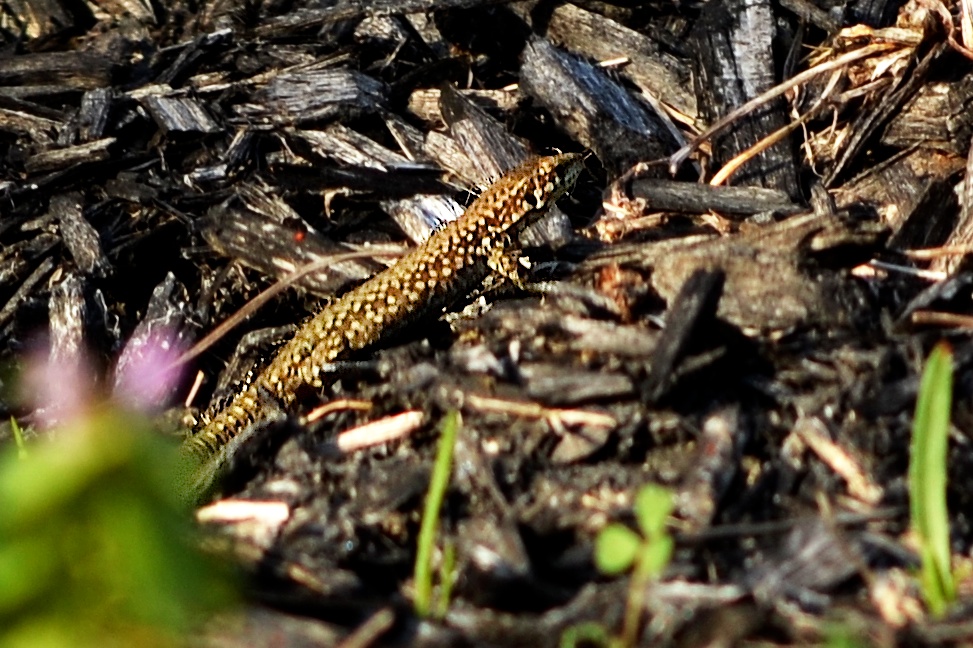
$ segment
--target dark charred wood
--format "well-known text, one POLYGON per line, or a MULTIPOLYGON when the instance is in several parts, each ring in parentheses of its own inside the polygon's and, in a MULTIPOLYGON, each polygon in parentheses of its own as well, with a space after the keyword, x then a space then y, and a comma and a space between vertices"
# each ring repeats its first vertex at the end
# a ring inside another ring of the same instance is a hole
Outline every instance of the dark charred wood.
MULTIPOLYGON (((211 221, 202 233, 208 242, 221 253, 256 268, 269 276, 283 277, 309 264, 321 261, 332 256, 349 252, 349 248, 331 243, 307 223, 281 203, 252 194, 260 208, 260 213, 244 206, 224 205, 213 209, 210 214, 211 221)), ((353 261, 342 261, 300 279, 296 284, 324 296, 330 296, 343 285, 372 275, 380 266, 361 259, 353 261)))
POLYGON ((932 309, 949 311, 969 309, 973 304, 970 297, 973 292, 973 274, 967 271, 960 271, 944 280, 935 283, 918 292, 904 307, 897 320, 897 325, 905 331, 915 326, 912 322, 913 315, 919 311, 932 309))
POLYGON ((347 0, 333 7, 314 10, 303 10, 272 20, 257 30, 258 36, 271 37, 280 37, 334 23, 346 21, 359 21, 372 16, 417 13, 426 13, 438 10, 457 9, 496 4, 510 0, 379 0, 375 1, 347 0))
POLYGON ((476 175, 472 179, 481 186, 489 185, 493 179, 500 177, 505 170, 515 167, 527 157, 527 148, 523 142, 510 136, 501 123, 498 122, 450 87, 442 89, 440 97, 440 107, 444 122, 447 126, 452 137, 470 160, 476 170, 476 175))
POLYGON ((167 382, 147 371, 145 367, 151 367, 161 373, 172 369, 166 365, 173 360, 165 355, 167 351, 173 356, 189 347, 194 340, 196 331, 191 324, 188 292, 172 273, 168 273, 153 291, 143 316, 123 348, 114 367, 113 386, 113 395, 133 407, 161 411, 173 398, 181 387, 176 380, 167 382))
POLYGON ((903 249, 929 246, 943 243, 954 224, 956 199, 951 178, 962 169, 962 160, 930 149, 913 149, 902 153, 881 164, 873 166, 866 174, 849 182, 836 193, 839 208, 852 204, 869 205, 881 215, 893 234, 890 243, 894 248, 903 249))
POLYGON ((862 24, 877 28, 888 27, 894 25, 896 20, 896 14, 905 3, 904 0, 850 0, 844 7, 844 23, 847 25, 862 24))
POLYGON ((48 330, 51 337, 50 359, 56 366, 70 366, 79 364, 87 351, 87 312, 84 294, 84 280, 76 274, 68 274, 52 287, 49 303, 49 325, 48 330))
POLYGON ((225 152, 221 155, 218 163, 207 166, 201 166, 188 173, 186 177, 189 182, 201 185, 213 184, 221 186, 233 178, 240 175, 253 166, 257 136, 254 131, 247 129, 241 129, 236 132, 225 152))
POLYGON ((252 119, 265 120, 281 125, 328 121, 341 116, 357 116, 376 112, 385 104, 386 87, 380 81, 355 71, 338 69, 321 69, 299 72, 289 72, 277 75, 255 94, 255 103, 239 106, 241 116, 252 119))
POLYGON ((64 194, 53 198, 50 205, 51 215, 57 220, 62 241, 69 252, 78 270, 85 275, 103 276, 111 270, 111 265, 103 251, 98 233, 82 214, 82 196, 78 194, 64 194))
POLYGON ((25 274, 35 267, 37 259, 44 257, 60 240, 56 235, 48 232, 43 232, 25 241, 20 241, 8 246, 0 252, 0 287, 6 287, 22 278, 25 274))
POLYGON ((0 107, 0 131, 10 134, 27 136, 36 143, 45 144, 53 141, 53 135, 60 123, 55 120, 17 110, 0 107))
POLYGON ((591 60, 601 61, 624 57, 627 61, 619 70, 619 74, 656 99, 671 106, 686 116, 693 118, 697 115, 695 96, 690 91, 690 71, 683 60, 664 52, 659 43, 636 31, 627 28, 603 16, 583 9, 572 4, 565 4, 555 8, 546 26, 546 35, 554 44, 591 60))
MULTIPOLYGON (((172 62, 155 77, 154 83, 173 86, 182 84, 187 77, 196 71, 207 57, 212 57, 213 53, 229 45, 233 37, 233 32, 229 29, 223 29, 218 31, 200 36, 183 47, 177 47, 178 54, 172 62)), ((172 54, 171 49, 164 54, 172 54)))
MULTIPOLYGON (((726 3, 709 3, 703 11, 693 33, 696 93, 700 114, 711 123, 775 85, 777 76, 772 51, 775 35, 774 17, 770 3, 764 0, 733 0, 726 3)), ((713 140, 713 168, 717 169, 764 138, 785 126, 787 121, 782 100, 774 100, 743 118, 727 133, 713 140)), ((794 199, 801 197, 797 182, 797 163, 791 140, 787 138, 748 161, 734 177, 735 183, 781 190, 794 199)))
POLYGON ((431 171, 429 167, 419 164, 403 165, 396 174, 390 174, 383 170, 365 167, 349 168, 313 166, 305 159, 296 160, 288 155, 268 155, 266 160, 280 185, 289 190, 298 191, 333 192, 357 194, 373 198, 393 198, 413 196, 417 193, 431 194, 443 192, 443 187, 439 170, 431 171))
MULTIPOLYGON (((973 146, 970 145, 965 170, 965 177, 956 188, 959 209, 955 226, 946 241, 945 245, 956 246, 968 246, 973 245, 973 146)), ((954 271, 966 262, 968 255, 947 257, 933 262, 933 267, 950 272, 954 271)))
POLYGON ((841 304, 842 294, 855 289, 841 270, 819 273, 813 282, 805 270, 811 255, 823 252, 816 239, 832 247, 843 247, 849 243, 860 250, 857 257, 846 258, 846 263, 857 263, 868 257, 868 250, 882 242, 884 230, 866 222, 846 221, 834 215, 805 215, 724 238, 700 236, 648 244, 617 245, 611 250, 594 255, 583 267, 594 268, 610 263, 652 268, 652 284, 662 297, 668 300, 674 299, 687 279, 699 269, 719 269, 725 273, 725 285, 717 316, 745 329, 764 325, 779 330, 787 330, 803 325, 847 322, 847 313, 841 304), (773 282, 766 281, 765 277, 775 277, 773 282))
POLYGON ((113 92, 107 88, 97 88, 87 92, 83 95, 78 116, 78 133, 80 141, 87 142, 102 138, 106 130, 113 102, 113 92))
POLYGON ((659 159, 674 151, 674 141, 667 128, 659 118, 651 114, 647 106, 639 103, 623 88, 589 63, 557 49, 544 39, 534 38, 525 50, 521 73, 523 91, 552 114, 575 139, 594 152, 611 173, 620 174, 638 162, 659 159))
POLYGON ((0 309, 0 330, 6 338, 10 336, 10 332, 8 328, 8 323, 14 316, 23 303, 34 298, 35 287, 48 277, 54 268, 54 262, 50 257, 46 257, 37 265, 0 309))
POLYGON ((834 12, 818 6, 809 0, 781 0, 780 4, 784 8, 792 12, 803 20, 829 33, 835 33, 840 29, 841 25, 834 15, 834 12))
POLYGON ((0 85, 38 86, 42 94, 50 86, 67 88, 77 91, 89 90, 110 85, 114 68, 113 61, 98 54, 83 52, 49 52, 51 53, 28 54, 0 59, 0 85))
POLYGON ((425 161, 429 158, 424 153, 425 134, 399 116, 388 114, 383 116, 383 121, 391 136, 406 157, 415 161, 425 161))
POLYGON ((189 97, 179 97, 151 94, 139 98, 164 134, 186 133, 198 133, 202 134, 221 132, 222 128, 197 101, 189 97))
POLYGON ((311 161, 330 160, 349 168, 360 168, 389 173, 400 172, 433 176, 437 174, 437 168, 431 165, 414 162, 365 136, 339 124, 333 124, 321 130, 290 130, 286 131, 289 144, 299 151, 308 151, 311 155, 307 156, 311 161))
POLYGON ((714 186, 702 184, 647 178, 641 178, 632 181, 629 194, 631 198, 644 200, 646 210, 654 210, 702 214, 712 211, 725 215, 746 216, 767 212, 785 215, 793 215, 807 209, 793 202, 783 191, 758 187, 740 187, 714 186))
POLYGON ((110 149, 116 142, 116 138, 110 137, 70 147, 52 149, 35 154, 26 161, 24 167, 28 173, 38 173, 70 168, 76 168, 84 164, 108 160, 110 156, 110 149))
POLYGON ((656 404, 671 388, 675 382, 677 365, 687 351, 694 338, 714 319, 723 289, 724 277, 720 270, 700 270, 695 271, 687 278, 670 306, 664 329, 651 360, 651 369, 642 388, 643 400, 656 404))

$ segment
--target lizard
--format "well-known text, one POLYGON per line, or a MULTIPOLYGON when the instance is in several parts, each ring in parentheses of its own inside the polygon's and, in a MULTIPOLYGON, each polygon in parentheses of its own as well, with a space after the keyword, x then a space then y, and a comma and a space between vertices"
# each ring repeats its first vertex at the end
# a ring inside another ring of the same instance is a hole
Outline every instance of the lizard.
POLYGON ((301 386, 321 387, 324 366, 385 339, 425 316, 435 314, 468 294, 492 274, 522 286, 518 265, 517 235, 543 215, 552 204, 570 190, 583 168, 583 156, 572 152, 555 155, 533 158, 507 173, 480 194, 460 217, 437 230, 424 242, 389 267, 327 305, 302 325, 293 337, 280 348, 270 363, 220 410, 204 416, 183 442, 183 453, 203 461, 218 455, 237 435, 260 419, 261 393, 269 393, 282 408, 293 403, 301 386))

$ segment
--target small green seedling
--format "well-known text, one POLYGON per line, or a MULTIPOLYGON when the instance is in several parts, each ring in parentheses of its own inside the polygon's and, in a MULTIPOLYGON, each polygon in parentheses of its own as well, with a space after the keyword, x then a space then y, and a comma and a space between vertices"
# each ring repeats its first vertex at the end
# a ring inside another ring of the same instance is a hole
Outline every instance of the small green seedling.
POLYGON ((597 567, 606 575, 618 575, 628 571, 632 571, 621 636, 611 641, 611 645, 632 646, 636 644, 645 591, 650 582, 662 575, 672 556, 674 545, 672 537, 666 532, 665 524, 673 508, 672 494, 668 490, 652 484, 643 487, 636 496, 634 510, 640 533, 618 523, 609 524, 601 531, 596 539, 594 556, 597 567))
POLYGON ((600 646, 611 646, 614 640, 604 625, 596 622, 584 622, 566 628, 562 634, 559 644, 559 648, 575 648, 580 644, 590 644, 600 646))
POLYGON ((956 596, 955 580, 951 568, 948 512, 946 507, 947 445, 951 408, 952 386, 952 353, 948 344, 940 343, 934 348, 927 361, 921 382, 914 419, 909 470, 909 485, 911 526, 920 544, 921 566, 920 582, 924 598, 931 613, 939 618, 956 596))
MULTIPOLYGON (((425 503, 418 539, 414 578, 415 593, 414 608, 417 615, 423 618, 428 617, 432 608, 433 573, 432 560, 441 509, 451 476, 453 452, 456 438, 460 425, 458 412, 450 411, 444 420, 435 463, 425 503)), ((442 596, 436 607, 437 614, 443 616, 448 605, 448 598, 452 582, 452 573, 455 563, 455 551, 447 545, 441 574, 442 596)))

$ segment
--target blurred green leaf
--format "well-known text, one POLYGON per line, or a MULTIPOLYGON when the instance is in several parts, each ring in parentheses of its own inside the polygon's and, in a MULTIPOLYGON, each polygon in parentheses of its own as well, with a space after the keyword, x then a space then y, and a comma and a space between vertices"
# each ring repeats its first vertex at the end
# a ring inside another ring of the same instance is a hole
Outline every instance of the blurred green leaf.
POLYGON ((615 523, 608 525, 602 529, 596 538, 594 558, 596 565, 601 572, 610 575, 616 575, 629 570, 633 565, 642 542, 641 538, 634 531, 623 525, 615 523))
POLYGON ((12 539, 8 542, 0 543, 0 581, 3 585, 0 589, 0 616, 15 609, 23 602, 37 597, 53 584, 56 574, 50 556, 57 546, 48 537, 22 537, 12 539))
POLYGON ((599 646, 612 646, 614 642, 612 637, 606 627, 596 622, 585 622, 567 627, 562 634, 559 643, 559 648, 574 648, 580 644, 593 644, 599 646))
POLYGON ((826 648, 865 648, 869 645, 862 638, 860 633, 847 623, 837 622, 833 622, 825 625, 826 648))
POLYGON ((33 445, 27 459, 19 459, 13 446, 0 453, 0 627, 0 646, 173 645, 216 609, 233 601, 236 588, 226 572, 192 545, 193 529, 171 476, 178 459, 176 448, 152 431, 146 418, 107 408, 94 408, 87 416, 57 431, 50 441, 33 445))
POLYGON ((673 509, 673 498, 669 490, 655 484, 646 484, 637 493, 634 505, 635 514, 642 532, 645 537, 649 539, 663 535, 665 531, 665 526, 669 515, 673 509))
POLYGON ((934 348, 927 361, 919 391, 914 422, 909 472, 911 524, 920 541, 922 592, 933 616, 941 616, 955 597, 955 585, 951 569, 948 510, 946 504, 948 435, 951 411, 952 383, 952 352, 947 343, 940 343, 934 348))
POLYGON ((669 536, 662 536, 654 539, 644 547, 640 559, 646 572, 647 577, 652 578, 657 578, 663 574, 671 559, 674 548, 674 540, 669 536))

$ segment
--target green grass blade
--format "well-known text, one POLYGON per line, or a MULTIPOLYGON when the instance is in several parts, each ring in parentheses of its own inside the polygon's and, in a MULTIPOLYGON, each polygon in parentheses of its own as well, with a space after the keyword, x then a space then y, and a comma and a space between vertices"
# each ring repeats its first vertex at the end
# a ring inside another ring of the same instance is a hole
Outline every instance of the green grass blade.
POLYGON ((950 564, 949 521, 946 504, 947 444, 950 419, 952 390, 952 353, 948 344, 941 343, 934 348, 927 361, 919 391, 914 422, 909 474, 911 525, 921 543, 921 585, 927 605, 934 616, 940 616, 955 597, 955 587, 950 564))
POLYGON ((432 594, 432 558, 434 545, 439 523, 439 516, 450 479, 454 446, 459 427, 459 412, 451 411, 447 415, 443 425, 436 458, 426 499, 418 539, 417 553, 414 573, 415 593, 414 607, 418 617, 427 617, 430 610, 432 594))
POLYGON ((10 420, 12 432, 18 452, 18 457, 22 460, 27 457, 27 452, 22 431, 15 417, 11 416, 10 420))
POLYGON ((436 608, 434 612, 435 618, 441 619, 446 616, 451 599, 453 587, 457 579, 456 571, 457 553, 455 542, 447 540, 444 544, 443 551, 443 556, 439 573, 439 585, 440 589, 436 608))

